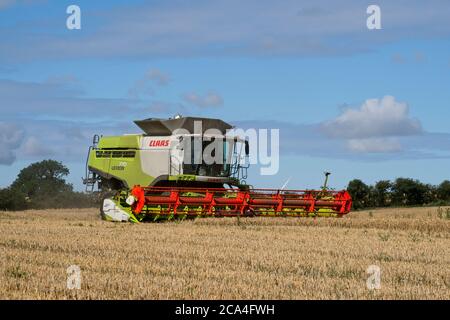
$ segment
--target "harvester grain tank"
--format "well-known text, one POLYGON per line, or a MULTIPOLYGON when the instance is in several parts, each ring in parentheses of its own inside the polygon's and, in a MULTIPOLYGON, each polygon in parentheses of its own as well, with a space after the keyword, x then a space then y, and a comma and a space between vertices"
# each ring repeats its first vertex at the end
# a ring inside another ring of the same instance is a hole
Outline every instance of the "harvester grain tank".
POLYGON ((106 196, 101 205, 101 215, 105 220, 138 222, 146 220, 175 219, 182 219, 190 217, 221 216, 342 216, 350 211, 352 201, 347 191, 333 191, 328 189, 325 182, 324 188, 316 190, 256 189, 246 183, 249 151, 249 142, 241 137, 227 134, 232 125, 218 119, 176 116, 170 119, 147 119, 134 122, 145 132, 140 134, 130 134, 118 136, 94 136, 93 143, 89 150, 86 166, 86 177, 82 180, 88 191, 93 191, 95 186, 106 196), (214 162, 203 158, 204 151, 214 146, 214 162))

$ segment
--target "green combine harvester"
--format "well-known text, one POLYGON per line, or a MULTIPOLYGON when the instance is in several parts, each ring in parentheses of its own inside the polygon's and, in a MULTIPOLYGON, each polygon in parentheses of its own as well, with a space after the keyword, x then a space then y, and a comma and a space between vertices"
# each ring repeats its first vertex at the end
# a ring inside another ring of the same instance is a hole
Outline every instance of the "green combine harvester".
POLYGON ((96 187, 106 197, 102 200, 101 213, 103 219, 113 221, 129 221, 133 222, 178 219, 209 216, 341 216, 349 212, 351 207, 351 198, 347 191, 332 191, 327 189, 326 185, 320 190, 298 190, 256 189, 246 183, 250 142, 238 136, 228 135, 232 125, 218 119, 177 116, 170 119, 147 119, 134 122, 145 133, 116 136, 94 136, 93 143, 89 150, 86 168, 86 177, 82 180, 88 191, 94 191, 96 187))

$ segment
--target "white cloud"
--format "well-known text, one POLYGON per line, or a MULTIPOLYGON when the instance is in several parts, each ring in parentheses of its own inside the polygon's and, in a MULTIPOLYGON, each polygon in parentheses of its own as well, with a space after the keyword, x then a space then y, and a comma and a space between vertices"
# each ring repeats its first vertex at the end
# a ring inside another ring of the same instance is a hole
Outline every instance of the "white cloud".
POLYGON ((45 157, 50 156, 54 154, 53 150, 40 141, 39 139, 34 136, 31 136, 27 138, 27 139, 24 143, 22 149, 23 149, 23 153, 25 156, 34 157, 45 157))
POLYGON ((200 96, 199 94, 191 92, 183 95, 183 100, 191 104, 201 108, 216 107, 222 106, 223 104, 223 98, 218 94, 214 92, 209 92, 204 96, 200 96))
POLYGON ((94 134, 109 135, 118 135, 126 133, 136 133, 140 132, 139 128, 132 123, 131 119, 124 118, 114 121, 101 121, 99 120, 92 122, 81 120, 65 121, 67 120, 24 120, 20 123, 24 129, 24 141, 21 145, 15 152, 17 159, 23 160, 36 161, 41 160, 48 157, 59 161, 68 162, 76 162, 80 163, 85 161, 88 149, 91 144, 94 134))
POLYGON ((401 137, 417 135, 423 132, 419 120, 410 117, 408 113, 408 105, 403 102, 399 102, 392 96, 386 96, 381 99, 368 99, 357 109, 349 108, 336 118, 321 125, 321 130, 329 136, 329 137, 346 140, 347 149, 353 152, 362 153, 393 153, 402 151, 402 146, 397 137, 401 137))
POLYGON ((99 117, 103 118, 108 117, 112 118, 121 115, 125 112, 138 114, 140 110, 136 105, 136 100, 130 99, 125 99, 86 97, 83 89, 72 83, 63 82, 54 80, 42 82, 26 82, 4 79, 0 79, 0 96, 2 117, 7 118, 38 118, 44 115, 47 118, 66 118, 70 119, 87 117, 88 118, 99 117))
POLYGON ((367 99, 360 108, 356 109, 349 108, 336 118, 323 124, 322 129, 327 135, 334 138, 355 139, 359 139, 379 137, 383 137, 406 136, 419 134, 423 131, 419 120, 410 117, 408 113, 408 107, 406 103, 396 101, 393 96, 386 96, 381 99, 367 99))
POLYGON ((289 122, 263 121, 254 120, 256 121, 237 121, 231 122, 232 124, 245 129, 252 128, 264 128, 265 129, 276 128, 280 129, 280 153, 283 155, 296 155, 307 156, 331 159, 350 159, 356 161, 377 161, 407 159, 450 159, 450 133, 438 133, 424 132, 418 135, 395 137, 349 138, 333 138, 323 134, 323 129, 321 124, 301 124, 289 122))
POLYGON ((0 122, 0 165, 10 165, 15 161, 16 157, 15 151, 19 148, 22 142, 24 134, 23 130, 15 125, 10 123, 0 122))
POLYGON ((5 37, 0 44, 0 60, 40 59, 96 57, 106 58, 111 57, 175 57, 241 55, 292 55, 297 56, 338 55, 377 50, 379 45, 411 36, 411 29, 417 37, 429 38, 450 35, 450 25, 447 13, 450 9, 450 2, 441 0, 429 1, 410 0, 407 5, 400 1, 380 0, 383 14, 383 32, 369 34, 365 27, 366 7, 361 1, 331 1, 318 0, 312 5, 306 1, 286 0, 282 5, 270 0, 212 0, 195 2, 171 1, 161 1, 117 6, 113 5, 91 12, 100 22, 98 28, 92 28, 76 38, 55 34, 47 28, 59 25, 59 17, 50 20, 44 25, 38 21, 21 21, 19 27, 33 23, 36 27, 27 32, 18 34, 10 39, 5 37))
POLYGON ((382 138, 369 138, 367 139, 352 139, 348 140, 347 145, 350 150, 355 152, 362 153, 387 153, 398 152, 402 150, 402 146, 401 146, 400 142, 394 139, 382 138))

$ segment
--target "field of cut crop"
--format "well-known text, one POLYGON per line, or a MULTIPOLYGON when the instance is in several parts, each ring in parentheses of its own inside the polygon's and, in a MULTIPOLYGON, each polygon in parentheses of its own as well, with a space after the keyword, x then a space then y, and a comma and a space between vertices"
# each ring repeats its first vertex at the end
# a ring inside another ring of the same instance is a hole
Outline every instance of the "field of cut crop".
POLYGON ((193 221, 145 224, 112 223, 99 220, 97 209, 0 212, 0 299, 254 299, 450 299, 450 221, 446 216, 446 209, 430 208, 405 208, 354 212, 341 219, 333 218, 234 218, 200 219, 193 221), (67 288, 67 267, 77 265, 81 271, 81 286, 80 290, 67 288), (377 275, 377 267, 381 272, 379 289, 369 289, 366 280, 377 275))

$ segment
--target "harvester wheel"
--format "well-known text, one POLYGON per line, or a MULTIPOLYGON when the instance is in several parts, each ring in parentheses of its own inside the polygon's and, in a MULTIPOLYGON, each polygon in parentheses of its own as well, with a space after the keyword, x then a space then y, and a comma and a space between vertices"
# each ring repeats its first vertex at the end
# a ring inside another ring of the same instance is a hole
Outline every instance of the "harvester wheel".
POLYGON ((109 197, 102 197, 100 204, 100 216, 102 220, 106 220, 106 217, 103 209, 104 205, 105 198, 106 199, 109 197))
POLYGON ((253 209, 249 208, 244 211, 244 216, 247 217, 254 217, 255 215, 255 213, 253 209))

